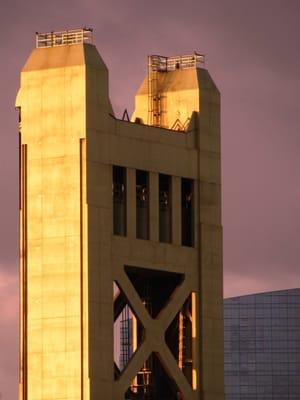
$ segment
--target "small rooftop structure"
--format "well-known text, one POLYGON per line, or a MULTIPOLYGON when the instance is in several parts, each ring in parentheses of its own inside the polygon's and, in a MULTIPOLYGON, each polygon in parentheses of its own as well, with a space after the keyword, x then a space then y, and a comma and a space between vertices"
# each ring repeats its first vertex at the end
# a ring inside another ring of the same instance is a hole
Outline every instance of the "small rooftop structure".
POLYGON ((87 43, 93 44, 93 30, 89 28, 83 28, 81 29, 77 29, 69 30, 54 32, 54 31, 46 33, 40 33, 36 32, 36 48, 45 48, 58 46, 78 44, 87 43))
POLYGON ((166 72, 173 71, 177 69, 185 69, 198 68, 204 65, 205 61, 205 55, 194 52, 194 54, 190 55, 184 55, 168 57, 157 55, 152 55, 148 56, 148 65, 149 71, 154 72, 166 72))

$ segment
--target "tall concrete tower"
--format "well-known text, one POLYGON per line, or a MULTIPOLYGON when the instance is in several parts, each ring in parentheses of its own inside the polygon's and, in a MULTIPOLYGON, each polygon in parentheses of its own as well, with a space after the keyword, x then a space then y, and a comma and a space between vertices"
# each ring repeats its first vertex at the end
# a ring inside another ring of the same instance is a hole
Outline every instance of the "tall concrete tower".
POLYGON ((219 93, 203 63, 203 57, 198 54, 176 57, 149 56, 148 73, 136 96, 136 106, 131 121, 126 116, 121 120, 114 116, 108 94, 108 71, 92 42, 92 30, 82 30, 37 34, 36 44, 21 73, 21 83, 16 104, 20 114, 20 275, 21 288, 20 400, 119 400, 128 399, 151 400, 223 400, 223 324, 220 144, 220 104, 219 93), (125 309, 131 321, 129 336, 133 347, 120 365, 114 355, 114 344, 119 340, 114 335, 114 327, 125 309))

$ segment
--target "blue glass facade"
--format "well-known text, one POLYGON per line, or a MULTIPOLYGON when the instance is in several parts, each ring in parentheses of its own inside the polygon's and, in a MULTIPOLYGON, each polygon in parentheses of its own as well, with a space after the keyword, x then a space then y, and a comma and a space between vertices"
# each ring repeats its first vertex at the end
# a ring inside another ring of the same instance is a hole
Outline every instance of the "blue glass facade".
POLYGON ((300 400, 300 289, 287 290, 257 294, 225 299, 224 304, 225 386, 226 400, 300 400))
POLYGON ((119 368, 121 372, 124 369, 127 364, 133 353, 132 332, 132 318, 130 318, 128 314, 127 317, 129 317, 120 321, 120 345, 119 364, 119 368))

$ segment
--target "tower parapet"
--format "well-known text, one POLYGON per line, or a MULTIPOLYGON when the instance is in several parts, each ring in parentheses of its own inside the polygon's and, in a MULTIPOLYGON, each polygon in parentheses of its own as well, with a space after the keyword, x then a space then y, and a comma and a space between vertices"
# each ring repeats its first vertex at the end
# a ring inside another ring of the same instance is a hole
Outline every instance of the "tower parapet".
POLYGON ((148 56, 148 72, 137 93, 135 99, 135 110, 131 120, 135 121, 137 119, 144 124, 185 132, 189 129, 192 113, 199 110, 199 69, 205 67, 205 55, 194 52, 194 54, 168 57, 157 55, 152 55, 148 56))

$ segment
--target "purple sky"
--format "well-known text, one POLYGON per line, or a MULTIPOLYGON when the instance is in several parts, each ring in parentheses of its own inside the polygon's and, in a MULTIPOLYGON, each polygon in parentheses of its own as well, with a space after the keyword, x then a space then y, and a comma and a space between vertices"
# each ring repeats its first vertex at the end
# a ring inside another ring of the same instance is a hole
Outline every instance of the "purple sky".
POLYGON ((144 0, 87 0, 63 1, 11 0, 2 2, 0 13, 0 47, 1 51, 0 76, 0 114, 1 118, 0 151, 0 186, 1 190, 0 227, 0 388, 3 400, 11 400, 17 398, 18 294, 18 226, 18 184, 17 115, 14 111, 14 101, 19 81, 19 72, 34 45, 34 32, 87 26, 95 29, 95 43, 110 70, 111 99, 116 113, 120 114, 126 106, 132 112, 134 94, 146 71, 146 56, 153 53, 165 55, 187 54, 196 50, 207 55, 207 66, 222 94, 222 137, 224 260, 225 296, 231 296, 252 292, 294 287, 299 287, 300 185, 299 151, 300 147, 299 121, 300 63, 299 41, 300 33, 300 0, 183 0, 148 1, 144 0))

